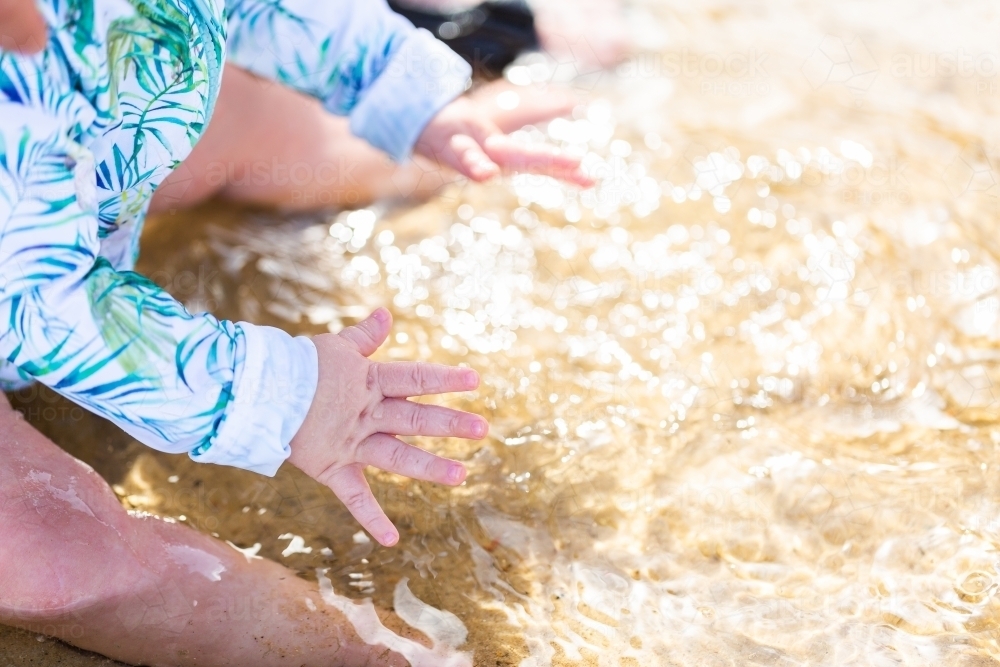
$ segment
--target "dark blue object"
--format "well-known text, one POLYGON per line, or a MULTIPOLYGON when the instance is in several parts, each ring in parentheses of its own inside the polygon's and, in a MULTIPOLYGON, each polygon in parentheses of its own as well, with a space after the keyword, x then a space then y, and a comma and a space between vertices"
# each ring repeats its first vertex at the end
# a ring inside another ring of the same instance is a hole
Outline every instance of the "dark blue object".
POLYGON ((450 47, 471 65, 476 76, 490 79, 499 77, 505 68, 521 53, 539 49, 539 42, 534 23, 534 15, 524 0, 498 0, 488 1, 470 9, 454 12, 436 12, 423 8, 417 8, 395 0, 388 0, 391 9, 407 18, 417 27, 427 29, 450 47))

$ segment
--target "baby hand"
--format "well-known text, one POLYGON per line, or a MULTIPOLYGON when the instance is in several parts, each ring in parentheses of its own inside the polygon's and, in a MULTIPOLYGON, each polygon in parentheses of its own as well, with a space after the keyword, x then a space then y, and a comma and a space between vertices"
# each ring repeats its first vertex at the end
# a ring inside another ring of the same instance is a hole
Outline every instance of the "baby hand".
POLYGON ((425 128, 415 147, 416 152, 454 170, 475 181, 486 181, 504 172, 520 171, 548 175, 586 188, 594 184, 581 170, 581 160, 552 146, 527 144, 515 140, 505 134, 489 117, 489 112, 473 99, 461 96, 438 113, 425 128))
POLYGON ((315 397, 304 423, 292 441, 290 462, 333 491, 361 524, 381 545, 392 546, 400 539, 397 531, 377 502, 362 472, 369 464, 404 476, 449 485, 460 485, 467 475, 463 465, 402 442, 394 435, 417 435, 479 439, 487 434, 488 424, 482 417, 447 408, 408 401, 407 397, 471 390, 479 385, 479 375, 473 370, 426 363, 379 363, 368 359, 385 340, 391 326, 391 314, 380 308, 358 325, 346 328, 337 335, 321 335, 314 338, 319 360, 319 378, 315 397))

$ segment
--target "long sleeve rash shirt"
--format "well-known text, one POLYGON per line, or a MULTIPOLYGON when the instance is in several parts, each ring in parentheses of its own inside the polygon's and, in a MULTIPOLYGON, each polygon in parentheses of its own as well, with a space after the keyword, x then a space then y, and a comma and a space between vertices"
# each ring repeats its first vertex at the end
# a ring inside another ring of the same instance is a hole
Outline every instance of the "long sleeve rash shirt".
POLYGON ((310 340, 274 329, 192 313, 151 282, 133 272, 143 219, 155 187, 188 155, 210 119, 225 61, 319 98, 330 112, 347 116, 353 132, 397 159, 405 158, 430 118, 466 88, 469 66, 429 35, 388 10, 382 0, 229 0, 86 0, 41 0, 40 7, 51 31, 45 50, 32 56, 0 52, 0 323, 0 378, 8 389, 23 381, 39 381, 88 409, 106 417, 149 446, 171 453, 187 452, 197 461, 226 464, 272 475, 289 454, 289 444, 311 405, 317 381, 316 351, 310 340))

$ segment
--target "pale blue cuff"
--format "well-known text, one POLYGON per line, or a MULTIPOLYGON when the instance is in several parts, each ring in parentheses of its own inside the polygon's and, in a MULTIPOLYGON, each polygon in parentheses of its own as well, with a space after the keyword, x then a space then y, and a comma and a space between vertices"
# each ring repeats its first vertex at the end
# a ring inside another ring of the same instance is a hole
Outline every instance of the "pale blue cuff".
POLYGON ((472 72, 471 68, 462 58, 424 29, 418 29, 408 36, 388 62, 385 69, 365 92, 350 114, 350 127, 352 132, 388 154, 398 162, 408 157, 425 126, 442 108, 464 92, 468 85, 472 72))
POLYGON ((293 337, 276 328, 240 323, 246 345, 244 361, 237 369, 232 397, 220 427, 207 450, 199 454, 191 453, 191 458, 198 462, 234 466, 272 477, 290 454, 290 442, 301 426, 312 403, 318 380, 318 359, 314 344, 306 337, 293 337))

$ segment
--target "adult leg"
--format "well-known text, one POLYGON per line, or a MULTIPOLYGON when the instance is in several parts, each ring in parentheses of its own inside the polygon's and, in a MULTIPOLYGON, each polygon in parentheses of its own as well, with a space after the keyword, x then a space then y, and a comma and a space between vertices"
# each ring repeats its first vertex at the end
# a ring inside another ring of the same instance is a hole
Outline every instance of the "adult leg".
MULTIPOLYGON (((282 85, 264 80, 235 66, 227 65, 213 118, 193 152, 158 188, 151 204, 151 214, 187 208, 216 195, 234 201, 297 210, 362 206, 375 200, 424 199, 455 179, 455 174, 419 157, 403 165, 394 164, 387 156, 350 133, 347 120, 326 112, 319 102, 282 85)), ((511 87, 501 82, 485 86, 476 93, 486 110, 503 131, 512 131, 525 125, 559 116, 573 108, 574 100, 568 93, 511 87), (512 90, 521 98, 513 109, 507 94, 502 105, 496 101, 500 94, 512 90)))
POLYGON ((59 637, 68 643, 130 663, 158 665, 404 665, 406 660, 382 647, 364 645, 344 616, 325 604, 314 586, 278 564, 265 560, 248 561, 243 555, 220 542, 181 525, 132 516, 123 510, 107 484, 90 468, 61 450, 25 422, 0 394, 0 552, 0 622, 59 637))

